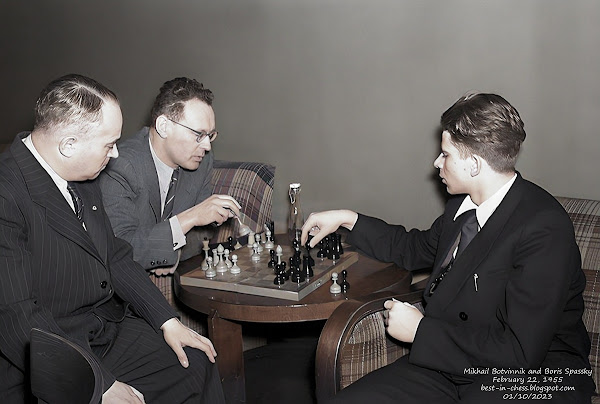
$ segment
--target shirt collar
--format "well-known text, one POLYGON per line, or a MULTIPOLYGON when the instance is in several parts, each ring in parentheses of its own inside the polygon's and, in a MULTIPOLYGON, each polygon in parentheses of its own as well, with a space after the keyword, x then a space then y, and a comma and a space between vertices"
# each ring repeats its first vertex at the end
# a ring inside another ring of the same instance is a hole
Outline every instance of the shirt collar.
POLYGON ((68 193, 67 186, 67 181, 58 175, 52 168, 43 158, 36 149, 31 138, 31 134, 30 134, 22 140, 25 146, 29 149, 32 154, 44 169, 48 173, 59 189, 63 194, 68 193))
POLYGON ((149 136, 149 142, 151 154, 156 168, 159 182, 159 189, 166 194, 170 183, 173 172, 173 168, 172 168, 160 160, 153 148, 152 144, 149 136))
POLYGON ((476 215, 479 226, 479 228, 482 228, 500 204, 514 183, 517 177, 516 172, 513 177, 490 197, 479 206, 474 203, 469 195, 467 195, 461 204, 454 217, 454 220, 463 213, 474 208, 476 211, 476 215))

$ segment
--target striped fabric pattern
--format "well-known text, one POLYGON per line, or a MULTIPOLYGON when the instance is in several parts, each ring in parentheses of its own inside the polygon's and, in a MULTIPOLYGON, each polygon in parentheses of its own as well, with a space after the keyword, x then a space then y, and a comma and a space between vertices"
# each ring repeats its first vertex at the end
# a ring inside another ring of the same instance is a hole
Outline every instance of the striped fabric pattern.
MULTIPOLYGON (((271 221, 272 215, 272 200, 275 172, 275 166, 266 163, 244 162, 236 162, 220 160, 214 160, 212 182, 213 188, 213 194, 226 194, 235 198, 242 206, 242 211, 246 217, 245 222, 255 233, 263 232, 265 223, 271 221)), ((217 232, 211 240, 211 244, 225 242, 229 236, 235 237, 234 230, 235 220, 229 220, 218 228, 217 232)))
MULTIPOLYGON (((574 226, 575 236, 582 256, 582 268, 586 277, 586 288, 583 295, 585 304, 583 319, 591 340, 591 349, 589 357, 593 372, 593 377, 598 389, 600 385, 600 201, 584 199, 561 197, 556 198, 569 214, 574 226)), ((340 387, 344 388, 370 372, 391 363, 408 352, 408 345, 401 345, 386 335, 382 312, 377 312, 367 316, 357 323, 347 344, 342 347, 339 361, 340 377, 340 387)), ((600 396, 592 398, 592 403, 600 404, 600 396)))

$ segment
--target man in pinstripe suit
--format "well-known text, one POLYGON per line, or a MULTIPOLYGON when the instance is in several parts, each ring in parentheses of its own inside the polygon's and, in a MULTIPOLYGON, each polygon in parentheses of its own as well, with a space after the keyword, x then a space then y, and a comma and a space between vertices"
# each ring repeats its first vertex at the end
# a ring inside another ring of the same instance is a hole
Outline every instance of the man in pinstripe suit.
POLYGON ((34 132, 19 134, 8 151, 0 157, 0 328, 0 395, 11 403, 28 402, 32 399, 27 389, 28 346, 30 330, 35 327, 50 331, 69 339, 94 355, 102 370, 104 389, 103 402, 160 403, 195 402, 225 402, 214 360, 216 354, 210 341, 182 325, 162 295, 149 280, 144 270, 133 261, 130 245, 114 236, 103 206, 98 185, 88 180, 96 178, 112 157, 117 157, 116 141, 120 138, 122 119, 117 97, 108 89, 91 79, 70 74, 53 81, 42 92, 36 104, 34 132))

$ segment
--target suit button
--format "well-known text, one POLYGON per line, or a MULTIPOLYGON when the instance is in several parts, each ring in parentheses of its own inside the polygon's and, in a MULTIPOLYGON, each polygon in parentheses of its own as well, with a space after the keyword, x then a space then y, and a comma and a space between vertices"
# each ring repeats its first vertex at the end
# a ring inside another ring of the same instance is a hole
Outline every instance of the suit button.
POLYGON ((102 281, 100 284, 101 288, 105 289, 107 286, 107 281, 102 281))
POLYGON ((464 312, 460 312, 459 316, 461 320, 466 321, 468 319, 468 315, 464 312))
POLYGON ((165 258, 162 262, 163 264, 167 264, 167 260, 165 258))
POLYGON ((150 264, 153 266, 155 265, 155 261, 153 259, 153 262, 152 260, 150 264))

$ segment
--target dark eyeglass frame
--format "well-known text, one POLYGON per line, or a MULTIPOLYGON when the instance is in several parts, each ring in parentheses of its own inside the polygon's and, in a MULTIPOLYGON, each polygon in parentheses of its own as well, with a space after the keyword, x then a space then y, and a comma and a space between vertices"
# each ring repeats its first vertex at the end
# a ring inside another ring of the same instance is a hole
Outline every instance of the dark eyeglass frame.
POLYGON ((195 134, 196 136, 196 141, 197 143, 201 143, 204 138, 208 136, 209 142, 212 142, 211 143, 216 139, 218 135, 218 131, 214 130, 210 132, 202 131, 197 131, 187 126, 180 123, 169 118, 166 118, 170 121, 189 130, 195 134))

